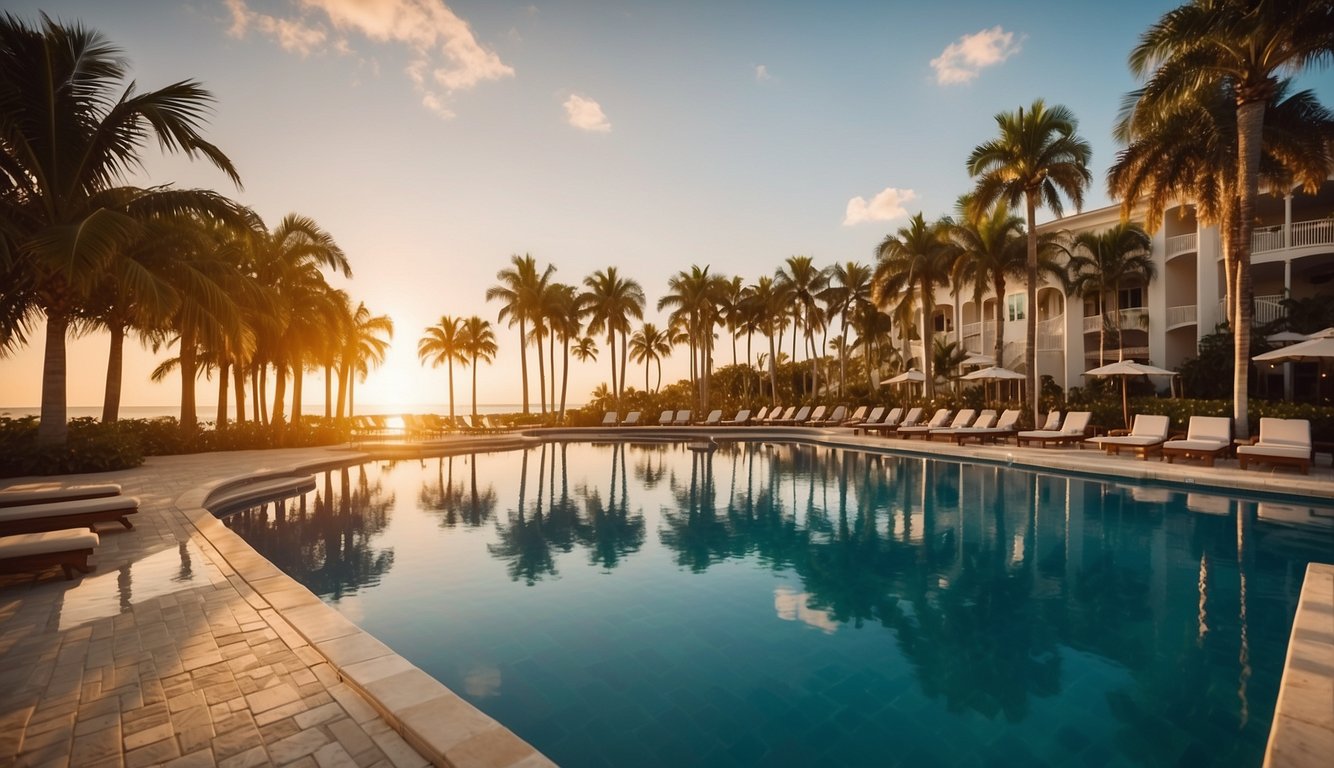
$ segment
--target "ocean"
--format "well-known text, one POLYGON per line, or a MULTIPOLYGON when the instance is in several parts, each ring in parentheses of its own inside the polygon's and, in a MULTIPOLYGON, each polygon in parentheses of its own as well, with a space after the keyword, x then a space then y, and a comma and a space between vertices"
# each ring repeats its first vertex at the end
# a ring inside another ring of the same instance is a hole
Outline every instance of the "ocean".
MULTIPOLYGON (((356 415, 449 414, 449 407, 446 403, 403 406, 395 405, 357 404, 355 411, 356 415)), ((120 406, 119 417, 123 419, 149 419, 167 416, 179 417, 180 405, 165 406, 120 406)), ((522 404, 511 403, 507 404, 478 404, 478 413, 486 415, 522 412, 522 404)), ((99 406, 67 406, 67 416, 71 419, 85 417, 100 418, 103 409, 99 406)), ((0 406, 0 416, 14 418, 40 415, 40 407, 16 407, 0 406)), ((216 407, 200 405, 197 409, 197 418, 202 422, 214 421, 216 417, 216 407)), ((323 416, 324 409, 322 404, 303 406, 303 416, 323 416)), ((467 415, 471 413, 471 406, 455 404, 455 415, 467 415)), ((539 403, 530 401, 530 412, 539 413, 539 403)), ((574 410, 583 404, 567 403, 567 410, 574 410)))

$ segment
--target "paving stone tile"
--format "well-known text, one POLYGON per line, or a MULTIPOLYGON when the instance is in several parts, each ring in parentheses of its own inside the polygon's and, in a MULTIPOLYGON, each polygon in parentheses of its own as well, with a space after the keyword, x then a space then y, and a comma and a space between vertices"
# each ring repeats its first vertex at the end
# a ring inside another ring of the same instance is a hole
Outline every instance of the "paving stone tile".
POLYGON ((128 752, 162 740, 172 738, 175 734, 175 729, 169 721, 162 724, 128 735, 123 738, 124 749, 128 752))
POLYGON ((306 755, 310 755, 322 746, 329 743, 329 736, 319 728, 310 728, 296 733, 267 746, 270 755, 276 764, 286 764, 306 755))
POLYGON ((155 765, 179 757, 181 753, 176 740, 170 738, 158 741, 135 750, 130 751, 125 754, 125 761, 127 768, 140 768, 144 766, 155 765))
POLYGON ((255 746, 241 753, 219 761, 218 768, 254 768, 258 766, 267 765, 270 761, 268 755, 263 746, 255 746))

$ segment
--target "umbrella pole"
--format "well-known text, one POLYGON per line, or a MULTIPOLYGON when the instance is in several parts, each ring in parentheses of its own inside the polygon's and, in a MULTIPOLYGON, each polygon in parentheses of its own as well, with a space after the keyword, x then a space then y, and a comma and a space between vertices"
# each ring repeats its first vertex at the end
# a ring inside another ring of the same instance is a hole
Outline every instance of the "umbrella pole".
POLYGON ((1122 376, 1123 416, 1124 427, 1129 430, 1130 424, 1128 408, 1128 398, 1127 394, 1128 376, 1122 376))

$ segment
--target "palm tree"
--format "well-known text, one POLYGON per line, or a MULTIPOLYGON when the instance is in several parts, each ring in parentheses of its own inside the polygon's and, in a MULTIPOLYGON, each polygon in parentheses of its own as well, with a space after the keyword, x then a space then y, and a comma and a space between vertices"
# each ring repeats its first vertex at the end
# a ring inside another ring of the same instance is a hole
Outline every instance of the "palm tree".
MULTIPOLYGON (((957 205, 958 218, 951 223, 950 237, 961 250, 952 279, 956 286, 971 284, 974 290, 973 301, 980 305, 986 288, 990 288, 995 296, 994 320, 996 327, 993 355, 997 365, 1003 365, 1006 287, 1009 278, 1023 279, 1026 267, 1026 239, 1023 221, 1002 200, 986 210, 973 205, 971 196, 964 195, 957 205)), ((1054 232, 1038 235, 1038 273, 1060 278, 1065 273, 1052 255, 1058 239, 1054 232)))
POLYGON ((472 367, 472 420, 475 425, 478 419, 477 406, 477 370, 479 362, 492 362, 498 350, 496 339, 489 322, 477 316, 471 316, 461 321, 461 345, 468 357, 466 364, 472 367))
POLYGON ((775 280, 787 286, 793 298, 792 310, 794 322, 793 359, 796 360, 795 347, 797 328, 801 328, 805 339, 808 358, 811 362, 812 390, 819 389, 818 372, 815 360, 816 354, 813 333, 820 320, 816 298, 827 282, 827 271, 815 267, 811 256, 794 255, 787 258, 784 263, 775 273, 775 280))
MULTIPOLYGON (((547 321, 554 337, 561 338, 563 353, 561 390, 559 412, 559 417, 562 421, 565 416, 569 365, 573 342, 578 339, 583 330, 582 319, 583 309, 580 304, 578 290, 573 286, 559 283, 552 286, 553 295, 549 301, 547 321)), ((554 388, 554 358, 552 364, 552 376, 554 388)))
POLYGON ((1022 107, 1015 113, 1002 112, 995 116, 1000 136, 973 149, 967 163, 969 174, 977 179, 974 204, 978 209, 987 209, 1003 198, 1012 208, 1024 202, 1028 237, 1026 272, 1027 289, 1025 366, 1032 418, 1036 423, 1039 404, 1039 392, 1036 365, 1036 300, 1038 276, 1038 238, 1035 219, 1037 206, 1045 204, 1058 219, 1063 214, 1062 195, 1070 198, 1077 211, 1082 209, 1084 190, 1092 180, 1088 166, 1092 155, 1090 145, 1076 133, 1078 124, 1072 112, 1062 105, 1048 107, 1038 98, 1027 112, 1022 107))
MULTIPOLYGON (((1099 365, 1105 364, 1105 348, 1107 322, 1113 323, 1119 334, 1120 325, 1117 301, 1121 287, 1130 280, 1149 284, 1156 276, 1156 267, 1152 257, 1152 241, 1147 232, 1137 224, 1124 222, 1100 232, 1085 231, 1076 236, 1068 253, 1067 269, 1069 274, 1070 293, 1084 297, 1095 297, 1104 321, 1100 324, 1099 365), (1106 298, 1110 295, 1112 300, 1111 312, 1107 311, 1106 298)), ((1124 359, 1124 344, 1117 344, 1122 349, 1118 359, 1124 359)))
POLYGON ((0 178, 0 276, 6 286, 0 305, 0 349, 8 350, 24 342, 40 314, 47 321, 38 445, 62 445, 66 438, 66 337, 72 321, 113 260, 142 233, 142 222, 152 214, 193 211, 216 219, 216 195, 164 187, 145 190, 122 186, 127 172, 139 165, 145 145, 154 138, 160 148, 192 158, 203 156, 239 186, 239 177, 229 158, 200 135, 202 119, 214 99, 196 81, 181 81, 160 89, 137 94, 132 84, 120 90, 128 71, 121 51, 99 34, 77 23, 63 24, 43 15, 40 29, 31 28, 11 14, 0 20, 0 178))
POLYGON ((872 271, 868 265, 850 261, 842 264, 835 264, 829 272, 828 286, 821 292, 820 297, 827 304, 830 323, 835 318, 840 319, 841 335, 838 347, 840 371, 840 395, 847 393, 846 362, 848 346, 848 331, 851 326, 854 313, 870 302, 872 271))
MULTIPOLYGON (((519 326, 523 415, 530 414, 526 353, 528 337, 527 326, 536 318, 538 299, 556 268, 550 265, 539 275, 536 260, 529 253, 522 256, 515 254, 510 256, 511 266, 501 270, 496 274, 500 284, 487 289, 486 301, 497 300, 504 302, 498 314, 498 320, 507 320, 510 327, 519 326)), ((541 348, 539 343, 539 365, 541 348)))
POLYGON ((778 357, 776 347, 776 340, 782 315, 789 303, 790 291, 787 286, 768 276, 762 276, 750 287, 747 299, 751 312, 757 319, 759 329, 767 336, 769 344, 768 360, 771 389, 771 405, 777 405, 777 371, 778 357))
POLYGON ((449 415, 451 423, 455 419, 453 366, 456 361, 467 365, 468 356, 463 344, 461 319, 444 315, 436 325, 427 327, 418 343, 418 358, 424 363, 428 362, 435 368, 444 362, 448 367, 449 405, 449 415))
POLYGON ((581 295, 580 302, 586 307, 589 314, 589 333, 606 332, 609 345, 612 375, 611 388, 618 407, 623 388, 630 321, 642 319, 645 300, 643 289, 637 281, 629 278, 622 278, 617 267, 611 266, 603 270, 598 270, 584 279, 584 285, 589 289, 581 295), (618 379, 616 343, 618 333, 621 339, 621 363, 618 379))
MULTIPOLYGON (((1152 231, 1160 227, 1166 207, 1179 200, 1190 200, 1201 223, 1216 224, 1221 234, 1225 282, 1225 318, 1231 328, 1237 329, 1237 261, 1233 252, 1239 237, 1239 195, 1237 185, 1236 99, 1231 84, 1224 82, 1210 92, 1197 92, 1195 100, 1178 102, 1169 109, 1156 112, 1152 120, 1136 110, 1138 91, 1130 95, 1117 126, 1117 138, 1127 144, 1108 173, 1109 191, 1123 200, 1123 215, 1128 215, 1135 201, 1143 200, 1145 225, 1152 231)), ((1327 176, 1326 144, 1334 121, 1309 90, 1288 95, 1289 82, 1283 81, 1265 110, 1259 175, 1263 184, 1276 194, 1286 194, 1297 182, 1313 193, 1327 176)))
POLYGON ((899 296, 899 303, 915 293, 921 308, 921 335, 923 347, 922 363, 925 376, 924 395, 928 398, 934 397, 934 389, 931 344, 935 287, 948 283, 959 250, 949 241, 949 220, 928 223, 919 212, 909 220, 909 224, 883 240, 877 250, 878 261, 873 278, 872 297, 877 306, 885 306, 891 297, 899 296))
POLYGON ((714 329, 722 320, 720 308, 728 289, 727 278, 709 273, 710 267, 693 265, 689 271, 681 271, 669 278, 668 293, 659 300, 657 306, 660 311, 669 307, 675 308, 670 317, 673 326, 680 328, 691 355, 690 369, 692 382, 697 385, 697 396, 701 412, 709 408, 709 385, 711 376, 714 329))
POLYGON ((341 419, 344 415, 344 402, 348 418, 353 416, 355 381, 358 377, 364 380, 372 366, 377 366, 383 363, 393 335, 393 321, 387 315, 373 316, 363 303, 359 303, 357 308, 345 322, 348 332, 344 339, 339 364, 339 389, 337 417, 341 419))
POLYGON ((738 364, 737 349, 737 337, 744 323, 745 314, 744 301, 746 293, 744 279, 740 276, 734 276, 727 280, 721 297, 720 312, 728 330, 732 349, 732 362, 734 366, 738 364))
POLYGON ((645 363, 645 392, 649 392, 649 370, 652 363, 656 363, 658 367, 658 378, 657 385, 653 391, 657 391, 661 383, 661 359, 670 355, 672 350, 672 345, 667 333, 652 323, 645 323, 631 336, 629 344, 629 353, 632 361, 645 363))

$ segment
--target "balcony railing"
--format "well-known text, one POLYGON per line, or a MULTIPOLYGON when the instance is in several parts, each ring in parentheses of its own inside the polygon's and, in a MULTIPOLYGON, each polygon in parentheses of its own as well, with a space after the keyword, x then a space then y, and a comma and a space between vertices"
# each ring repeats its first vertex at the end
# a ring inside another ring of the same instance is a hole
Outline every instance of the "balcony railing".
POLYGON ((1292 223, 1289 229, 1288 242, 1284 243, 1284 234, 1282 225, 1254 229, 1252 237, 1252 253, 1256 254, 1283 249, 1287 247, 1296 248, 1326 245, 1334 245, 1334 219, 1327 218, 1292 223))
POLYGON ((1282 304, 1284 296, 1280 295, 1258 295, 1254 297, 1254 324, 1263 324, 1272 322, 1286 316, 1286 310, 1282 304))
MULTIPOLYGON (((1139 358, 1147 359, 1149 355, 1149 347, 1125 347, 1121 349, 1117 349, 1109 346, 1105 351, 1104 357, 1109 362, 1122 358, 1126 359, 1139 358)), ((1084 353, 1086 360, 1098 360, 1100 352, 1096 347, 1084 353)))
POLYGON ((1037 323, 1036 350, 1041 351, 1064 350, 1064 317, 1062 315, 1037 323))
POLYGON ((1182 326, 1196 324, 1198 321, 1198 310, 1196 305, 1185 305, 1181 306, 1175 306, 1167 308, 1167 329, 1170 329, 1182 326))
MULTIPOLYGON (((1119 322, 1118 327, 1122 330, 1148 330, 1148 308, 1138 307, 1123 309, 1118 311, 1119 322)), ((1104 322, 1104 315, 1085 316, 1083 320, 1083 333, 1095 333, 1100 331, 1104 322)))
POLYGON ((1191 233, 1167 238, 1166 245, 1166 258, 1170 259, 1176 256, 1192 252, 1198 251, 1198 233, 1191 233))

